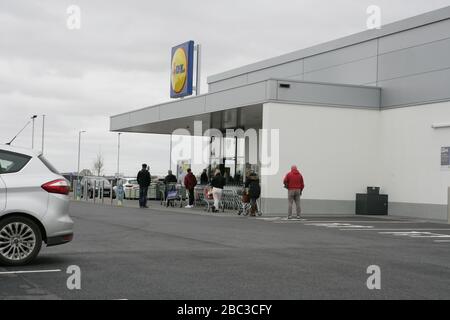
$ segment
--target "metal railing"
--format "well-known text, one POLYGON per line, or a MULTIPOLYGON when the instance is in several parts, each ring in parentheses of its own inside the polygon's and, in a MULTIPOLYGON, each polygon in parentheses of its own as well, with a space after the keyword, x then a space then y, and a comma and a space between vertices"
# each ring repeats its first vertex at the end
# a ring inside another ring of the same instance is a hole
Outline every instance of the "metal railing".
MULTIPOLYGON (((106 186, 106 181, 99 181, 93 180, 89 183, 88 179, 78 185, 78 180, 73 181, 74 199, 81 201, 104 204, 108 200, 112 206, 116 197, 115 190, 111 181, 106 186)), ((149 189, 147 196, 148 199, 160 200, 161 205, 182 207, 188 198, 185 187, 179 184, 169 184, 167 185, 154 183, 149 189)), ((244 190, 242 186, 225 186, 222 192, 222 196, 217 209, 223 212, 226 210, 235 211, 239 214, 249 212, 249 204, 242 201, 244 190)), ((202 208, 206 211, 210 212, 215 200, 208 196, 209 186, 199 185, 194 188, 194 206, 202 208)), ((123 199, 135 200, 139 199, 139 187, 132 189, 123 189, 123 199)), ((261 199, 259 199, 257 204, 259 214, 261 214, 261 199)), ((116 204, 121 206, 121 201, 117 201, 116 204)))
POLYGON ((87 180, 80 182, 74 179, 73 184, 73 196, 75 200, 82 201, 105 204, 104 203, 109 200, 113 205, 114 193, 111 182, 93 180, 90 182, 87 180))

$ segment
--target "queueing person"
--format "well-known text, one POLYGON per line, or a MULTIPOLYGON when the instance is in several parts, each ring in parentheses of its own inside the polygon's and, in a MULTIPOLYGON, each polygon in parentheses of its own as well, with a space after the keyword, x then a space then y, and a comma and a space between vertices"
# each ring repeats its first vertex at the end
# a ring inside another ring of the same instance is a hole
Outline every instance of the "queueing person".
MULTIPOLYGON (((169 192, 170 191, 172 191, 176 189, 177 178, 176 177, 172 172, 172 170, 168 170, 168 174, 164 179, 165 193, 164 195, 166 200, 169 192)), ((168 207, 171 201, 166 201, 166 206, 168 207)))
POLYGON ((219 208, 220 203, 223 191, 223 189, 225 185, 226 184, 225 179, 221 174, 220 170, 216 169, 214 177, 211 180, 211 184, 214 202, 214 204, 212 208, 212 212, 219 212, 218 208, 219 208))
POLYGON ((245 184, 245 188, 248 188, 248 193, 250 201, 251 208, 250 211, 250 216, 255 216, 256 213, 258 209, 257 206, 257 200, 259 199, 261 192, 260 182, 258 176, 255 172, 252 171, 247 178, 245 184))
POLYGON ((192 172, 190 168, 187 170, 187 174, 184 179, 184 184, 187 191, 188 189, 189 197, 189 204, 184 208, 192 208, 194 203, 194 189, 197 184, 197 180, 195 176, 192 172))
POLYGON ((304 182, 303 177, 295 165, 292 165, 291 170, 284 178, 284 185, 288 190, 288 201, 289 205, 288 212, 288 219, 292 219, 292 213, 293 201, 296 205, 296 209, 297 219, 300 219, 301 210, 300 203, 300 198, 302 194, 304 187, 304 182))
POLYGON ((140 190, 139 191, 139 202, 140 208, 148 208, 147 203, 147 199, 148 189, 150 185, 151 181, 151 176, 149 172, 147 164, 142 164, 142 169, 138 172, 137 176, 137 180, 139 185, 140 190))
POLYGON ((235 186, 236 185, 241 185, 241 182, 242 176, 240 171, 239 171, 235 174, 234 179, 235 186))
POLYGON ((168 174, 164 179, 164 184, 167 185, 171 183, 177 183, 177 179, 175 175, 172 172, 172 170, 168 170, 168 174))
POLYGON ((205 169, 204 169, 200 177, 200 184, 203 185, 207 185, 209 183, 209 179, 207 174, 207 170, 205 169))

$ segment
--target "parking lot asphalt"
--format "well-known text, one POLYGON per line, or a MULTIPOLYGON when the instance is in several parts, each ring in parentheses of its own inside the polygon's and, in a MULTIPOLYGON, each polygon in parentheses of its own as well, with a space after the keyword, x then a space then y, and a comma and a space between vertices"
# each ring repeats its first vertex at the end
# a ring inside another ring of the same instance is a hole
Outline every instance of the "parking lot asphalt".
POLYGON ((74 242, 61 246, 42 249, 39 257, 33 264, 25 267, 0 267, 0 299, 450 299, 450 225, 442 223, 368 216, 329 217, 305 216, 305 220, 288 220, 281 217, 241 217, 230 213, 218 215, 185 209, 163 209, 153 202, 150 209, 127 208, 77 202, 71 202, 70 212, 76 224, 74 242), (373 265, 379 266, 381 274, 381 289, 369 290, 366 283, 369 276, 367 268, 373 265), (70 266, 79 266, 81 273, 81 289, 69 290, 66 282, 74 280, 67 271, 70 266))

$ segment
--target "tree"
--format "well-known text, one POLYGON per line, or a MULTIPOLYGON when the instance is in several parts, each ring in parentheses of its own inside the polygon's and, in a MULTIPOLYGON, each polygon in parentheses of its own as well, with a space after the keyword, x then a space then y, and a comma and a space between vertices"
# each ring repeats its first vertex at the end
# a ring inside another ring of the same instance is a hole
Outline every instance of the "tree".
POLYGON ((104 162, 103 157, 101 153, 99 153, 94 163, 94 171, 99 177, 102 174, 104 166, 104 162))
POLYGON ((92 174, 91 170, 87 169, 82 169, 84 170, 80 171, 80 175, 81 177, 86 176, 92 176, 92 174))

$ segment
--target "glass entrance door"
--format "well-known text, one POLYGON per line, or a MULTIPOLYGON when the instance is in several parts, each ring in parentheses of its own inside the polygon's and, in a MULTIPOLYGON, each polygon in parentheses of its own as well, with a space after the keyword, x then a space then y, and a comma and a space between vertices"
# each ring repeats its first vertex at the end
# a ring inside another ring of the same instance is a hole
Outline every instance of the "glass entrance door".
POLYGON ((244 180, 245 164, 245 139, 236 137, 224 137, 220 138, 216 137, 211 137, 210 169, 210 175, 214 174, 215 169, 219 169, 226 180, 227 185, 242 185, 244 180))

